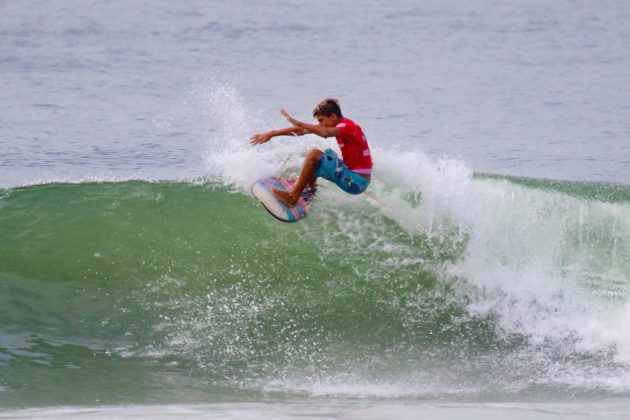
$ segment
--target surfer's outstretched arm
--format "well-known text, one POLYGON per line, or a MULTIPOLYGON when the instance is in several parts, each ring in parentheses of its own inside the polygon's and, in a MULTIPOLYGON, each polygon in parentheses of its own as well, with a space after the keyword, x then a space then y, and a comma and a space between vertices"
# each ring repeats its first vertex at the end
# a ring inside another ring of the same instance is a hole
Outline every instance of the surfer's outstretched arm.
POLYGON ((301 136, 309 132, 301 127, 293 126, 276 130, 272 130, 265 133, 260 133, 252 135, 250 139, 250 144, 255 145, 265 143, 274 137, 279 136, 287 136, 291 135, 296 136, 301 136))
POLYGON ((326 138, 331 137, 335 137, 340 135, 340 130, 333 124, 332 126, 328 125, 326 120, 331 118, 321 115, 315 116, 318 120, 319 124, 315 125, 303 122, 296 119, 290 116, 286 110, 283 107, 280 112, 292 125, 296 128, 302 129, 309 133, 315 134, 321 137, 326 138))

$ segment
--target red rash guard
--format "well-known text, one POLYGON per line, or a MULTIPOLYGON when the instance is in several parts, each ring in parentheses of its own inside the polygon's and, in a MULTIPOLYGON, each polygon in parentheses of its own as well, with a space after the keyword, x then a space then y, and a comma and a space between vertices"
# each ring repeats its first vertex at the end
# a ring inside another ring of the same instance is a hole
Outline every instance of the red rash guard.
POLYGON ((371 174, 373 164, 370 153, 369 145, 361 127, 348 118, 342 118, 340 123, 335 126, 340 130, 342 135, 335 137, 341 150, 343 162, 347 165, 350 170, 357 173, 367 175, 371 174))

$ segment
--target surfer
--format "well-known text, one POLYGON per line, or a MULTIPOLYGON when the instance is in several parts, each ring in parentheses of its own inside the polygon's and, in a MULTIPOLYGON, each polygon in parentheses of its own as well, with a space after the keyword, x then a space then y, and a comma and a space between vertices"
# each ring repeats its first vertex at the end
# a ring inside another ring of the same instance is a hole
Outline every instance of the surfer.
POLYGON ((308 187, 315 190, 317 177, 323 177, 336 184, 345 191, 351 194, 359 194, 365 191, 370 182, 372 167, 372 161, 368 142, 360 126, 350 119, 343 117, 338 100, 329 98, 321 101, 313 110, 313 115, 319 124, 315 125, 307 123, 294 119, 283 107, 280 112, 293 126, 251 136, 251 144, 256 145, 265 143, 274 137, 287 135, 300 136, 311 133, 324 138, 335 137, 341 151, 343 160, 330 148, 323 151, 315 148, 308 151, 301 171, 293 190, 289 192, 274 190, 273 195, 291 207, 295 206, 304 190, 308 187))

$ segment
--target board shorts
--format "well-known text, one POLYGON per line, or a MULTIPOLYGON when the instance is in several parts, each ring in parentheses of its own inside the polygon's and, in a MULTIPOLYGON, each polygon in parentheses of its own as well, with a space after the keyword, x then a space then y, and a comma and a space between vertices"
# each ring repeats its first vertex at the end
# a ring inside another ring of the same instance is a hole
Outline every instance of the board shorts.
POLYGON ((365 191, 368 186, 370 181, 361 175, 350 170, 332 149, 326 149, 320 161, 315 175, 326 179, 336 184, 343 190, 351 194, 359 194, 365 191))

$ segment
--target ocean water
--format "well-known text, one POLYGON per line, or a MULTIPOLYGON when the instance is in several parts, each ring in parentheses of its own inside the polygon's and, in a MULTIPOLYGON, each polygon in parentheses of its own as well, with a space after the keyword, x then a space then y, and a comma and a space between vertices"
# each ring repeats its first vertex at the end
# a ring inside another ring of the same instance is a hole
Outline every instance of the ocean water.
POLYGON ((240 1, 138 2, 60 1, 0 2, 0 335, 0 418, 521 418, 630 417, 630 104, 630 4, 621 0, 360 2, 240 1), (279 138, 255 148, 248 145, 251 134, 286 125, 278 111, 282 106, 301 120, 310 120, 312 106, 329 95, 340 99, 344 114, 362 125, 372 147, 376 172, 366 195, 350 196, 323 180, 308 219, 290 226, 272 219, 248 193, 250 184, 262 176, 295 174, 308 147, 335 147, 334 141, 313 137, 279 138))

